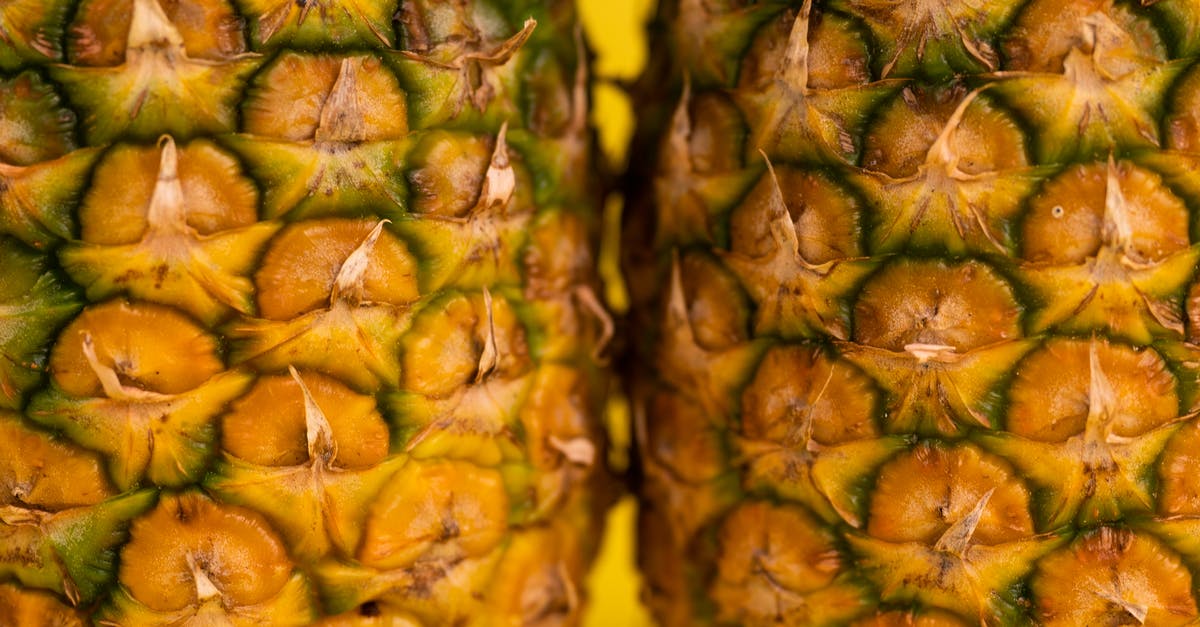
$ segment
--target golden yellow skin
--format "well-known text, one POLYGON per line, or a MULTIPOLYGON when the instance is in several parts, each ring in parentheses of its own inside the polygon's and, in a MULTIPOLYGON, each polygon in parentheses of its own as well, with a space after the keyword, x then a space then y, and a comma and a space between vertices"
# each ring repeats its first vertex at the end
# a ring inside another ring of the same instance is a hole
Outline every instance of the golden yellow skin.
POLYGON ((635 91, 640 128, 631 163, 624 263, 633 299, 632 400, 642 462, 642 562, 649 605, 665 625, 1188 624, 1197 616, 1192 579, 1198 560, 1193 443, 1199 408, 1196 335, 1200 324, 1196 179, 1197 11, 1193 3, 1036 0, 1026 3, 844 0, 736 1, 667 0, 658 11, 649 76, 635 91))
POLYGON ((440 2, 385 0, 20 0, 0 5, 0 393, 0 617, 4 624, 221 625, 568 625, 580 623, 585 598, 582 587, 608 493, 600 422, 613 324, 599 298, 595 268, 599 189, 587 116, 587 60, 571 2, 440 2))

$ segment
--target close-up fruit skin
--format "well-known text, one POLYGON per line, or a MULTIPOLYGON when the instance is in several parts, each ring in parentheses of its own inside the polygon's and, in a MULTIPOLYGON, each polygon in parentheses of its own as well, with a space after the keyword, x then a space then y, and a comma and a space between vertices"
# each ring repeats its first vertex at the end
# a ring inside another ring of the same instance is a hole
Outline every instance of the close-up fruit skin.
POLYGON ((585 573, 597 546, 603 509, 611 499, 601 418, 609 383, 606 362, 612 327, 595 269, 602 193, 589 117, 587 54, 571 0, 0 0, 0 626, 53 625, 576 625, 583 619, 585 573))
POLYGON ((639 121, 626 188, 623 262, 632 302, 628 385, 638 446, 640 559, 649 607, 662 625, 1185 625, 1200 621, 1200 376, 1200 63, 1200 5, 1190 0, 891 1, 887 0, 664 0, 652 27, 648 74, 633 91, 639 121))

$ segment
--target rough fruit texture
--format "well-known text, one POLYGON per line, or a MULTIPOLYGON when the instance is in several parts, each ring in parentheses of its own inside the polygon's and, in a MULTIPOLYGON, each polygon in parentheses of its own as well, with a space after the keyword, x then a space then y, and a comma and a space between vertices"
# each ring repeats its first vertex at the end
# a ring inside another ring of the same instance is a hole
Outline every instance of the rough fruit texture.
POLYGON ((570 1, 280 0, 0 0, 0 623, 7 625, 572 625, 580 620, 583 575, 595 544, 605 489, 599 415, 608 383, 603 362, 611 323, 598 300, 593 253, 598 224, 588 113, 586 59, 570 1))
POLYGON ((642 563, 651 607, 665 625, 1176 625, 1197 621, 1200 513, 1197 467, 1200 317, 1200 202, 1199 155, 1200 10, 1186 1, 1054 0, 964 2, 844 0, 667 0, 660 8, 650 77, 640 89, 641 149, 635 151, 624 261, 634 302, 632 387, 642 475, 642 563))

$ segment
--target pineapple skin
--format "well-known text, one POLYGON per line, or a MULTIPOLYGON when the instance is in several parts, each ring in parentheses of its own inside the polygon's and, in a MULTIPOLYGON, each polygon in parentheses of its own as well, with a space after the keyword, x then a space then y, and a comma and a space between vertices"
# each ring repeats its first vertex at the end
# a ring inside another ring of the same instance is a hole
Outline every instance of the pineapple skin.
POLYGON ((1198 515, 1196 456, 1200 316, 1197 98, 1200 13, 1194 1, 958 2, 666 0, 651 30, 651 68, 635 92, 640 114, 628 192, 624 263, 632 300, 629 378, 640 464, 640 560, 650 607, 663 625, 1189 625, 1197 619, 1198 515))
POLYGON ((585 599, 582 584, 611 487, 603 471, 601 414, 609 381, 604 355, 612 324, 599 299, 593 256, 599 223, 587 100, 587 58, 570 1, 278 0, 18 0, 0 4, 0 625, 576 625, 585 599))

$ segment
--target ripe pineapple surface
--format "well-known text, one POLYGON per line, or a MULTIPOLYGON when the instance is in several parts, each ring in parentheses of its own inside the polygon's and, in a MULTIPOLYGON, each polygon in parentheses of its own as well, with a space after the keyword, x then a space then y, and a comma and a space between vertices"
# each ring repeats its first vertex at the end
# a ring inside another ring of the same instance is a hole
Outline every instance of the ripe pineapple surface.
POLYGON ((1186 0, 1033 0, 1020 2, 667 0, 660 8, 649 78, 639 91, 643 121, 633 167, 625 262, 634 304, 632 344, 643 347, 630 381, 642 466, 641 559, 651 606, 664 625, 1185 625, 1200 620, 1200 476, 1196 473, 1200 399, 1200 243, 1200 5, 1186 0))
POLYGON ((601 362, 610 323, 597 298, 592 253, 597 226, 583 52, 571 2, 364 0, 0 0, 0 625, 576 625, 603 492, 598 416, 607 382, 601 362))

